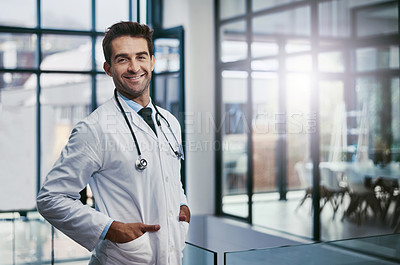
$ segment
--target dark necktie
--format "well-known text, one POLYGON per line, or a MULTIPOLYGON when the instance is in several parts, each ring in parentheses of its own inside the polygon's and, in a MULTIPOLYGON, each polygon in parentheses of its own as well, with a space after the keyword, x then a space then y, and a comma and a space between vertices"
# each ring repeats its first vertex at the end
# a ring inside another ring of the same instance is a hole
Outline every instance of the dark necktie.
POLYGON ((142 108, 142 109, 138 111, 138 113, 151 128, 154 132, 157 135, 154 123, 152 117, 152 109, 148 107, 144 108, 142 108))

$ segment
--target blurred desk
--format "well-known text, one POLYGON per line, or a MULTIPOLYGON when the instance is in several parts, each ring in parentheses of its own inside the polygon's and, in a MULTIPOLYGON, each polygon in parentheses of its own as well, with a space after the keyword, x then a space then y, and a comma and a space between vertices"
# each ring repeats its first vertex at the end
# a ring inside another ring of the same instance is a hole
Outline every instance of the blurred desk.
POLYGON ((320 168, 327 168, 334 172, 341 173, 345 174, 347 172, 352 171, 361 177, 357 179, 362 180, 366 177, 375 178, 379 177, 400 180, 400 163, 391 163, 385 166, 377 166, 371 163, 346 162, 320 162, 320 168))

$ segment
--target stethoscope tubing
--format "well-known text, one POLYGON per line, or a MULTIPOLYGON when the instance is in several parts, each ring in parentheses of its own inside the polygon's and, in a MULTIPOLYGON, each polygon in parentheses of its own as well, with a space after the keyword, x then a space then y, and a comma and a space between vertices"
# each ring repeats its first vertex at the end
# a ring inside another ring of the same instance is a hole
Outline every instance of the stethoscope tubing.
POLYGON ((115 88, 114 93, 114 95, 117 102, 118 106, 119 107, 128 126, 134 141, 137 151, 139 157, 141 157, 141 152, 138 143, 137 139, 133 131, 132 127, 124 110, 118 98, 117 94, 117 90, 115 88))
MULTIPOLYGON (((161 131, 165 138, 171 149, 177 157, 179 159, 184 159, 184 156, 182 148, 177 139, 168 121, 159 111, 155 104, 153 102, 153 105, 156 111, 156 122, 161 131), (178 145, 179 151, 175 151, 167 137, 161 125, 160 118, 158 117, 160 117, 165 121, 168 128, 174 139, 178 145)), ((137 150, 138 156, 138 158, 135 164, 136 168, 140 170, 144 170, 147 166, 147 162, 146 159, 141 158, 141 153, 137 139, 131 125, 125 112, 118 98, 117 91, 115 88, 114 92, 114 96, 118 106, 121 111, 124 118, 128 126, 134 141, 137 150)))
POLYGON ((183 151, 172 129, 169 122, 168 121, 158 110, 158 106, 157 108, 155 104, 153 104, 154 107, 156 111, 155 117, 156 115, 156 122, 158 126, 163 134, 169 145, 171 149, 178 158, 183 160, 184 158, 183 151), (159 118, 157 118, 157 114, 158 115, 165 121, 168 128, 176 143, 178 143, 179 152, 174 150, 163 129, 162 128, 161 123, 159 118))

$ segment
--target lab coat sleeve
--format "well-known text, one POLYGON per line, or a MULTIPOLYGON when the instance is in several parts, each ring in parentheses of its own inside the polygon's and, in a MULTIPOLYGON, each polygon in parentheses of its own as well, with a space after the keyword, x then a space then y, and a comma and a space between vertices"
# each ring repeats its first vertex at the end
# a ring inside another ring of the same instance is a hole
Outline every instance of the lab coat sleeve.
POLYGON ((64 233, 78 243, 90 251, 94 249, 104 229, 111 218, 103 214, 88 206, 81 203, 79 193, 88 183, 93 173, 101 169, 102 156, 99 137, 94 125, 86 122, 80 122, 73 130, 67 144, 62 151, 61 155, 48 175, 37 197, 37 208, 41 215, 55 227, 64 233))

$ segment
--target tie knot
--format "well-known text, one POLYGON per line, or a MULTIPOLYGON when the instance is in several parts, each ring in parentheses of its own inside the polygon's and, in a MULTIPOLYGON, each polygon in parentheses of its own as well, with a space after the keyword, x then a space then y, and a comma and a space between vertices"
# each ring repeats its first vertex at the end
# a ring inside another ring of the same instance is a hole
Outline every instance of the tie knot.
POLYGON ((145 107, 138 111, 138 114, 144 118, 146 118, 151 117, 152 111, 153 110, 149 107, 145 107))
POLYGON ((151 114, 152 116, 152 109, 148 107, 144 108, 142 108, 142 109, 138 111, 138 113, 143 119, 151 128, 156 135, 157 135, 154 123, 151 114))

